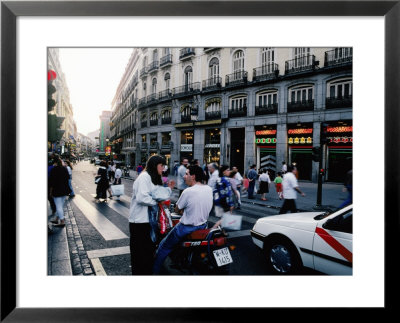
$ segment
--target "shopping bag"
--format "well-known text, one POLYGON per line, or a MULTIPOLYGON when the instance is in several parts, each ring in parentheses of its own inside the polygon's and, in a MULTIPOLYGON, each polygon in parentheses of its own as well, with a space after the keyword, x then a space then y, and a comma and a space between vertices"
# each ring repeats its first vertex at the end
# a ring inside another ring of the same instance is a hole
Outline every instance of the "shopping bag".
POLYGON ((111 185, 111 187, 112 195, 117 196, 124 195, 124 185, 122 184, 118 185, 111 185))
POLYGON ((97 175, 96 177, 95 175, 95 184, 98 184, 99 183, 101 179, 101 175, 97 175))
POLYGON ((236 215, 232 214, 229 212, 225 212, 223 216, 221 226, 224 228, 232 230, 239 230, 241 229, 242 217, 241 215, 236 215))

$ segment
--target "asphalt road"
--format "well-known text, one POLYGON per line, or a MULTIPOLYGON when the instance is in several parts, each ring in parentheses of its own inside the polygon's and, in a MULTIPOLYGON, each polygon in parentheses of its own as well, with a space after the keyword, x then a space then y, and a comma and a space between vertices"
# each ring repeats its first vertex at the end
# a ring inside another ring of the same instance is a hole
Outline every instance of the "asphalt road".
MULTIPOLYGON (((94 176, 97 172, 98 167, 86 161, 82 161, 73 168, 73 186, 76 196, 71 203, 80 235, 85 249, 97 275, 131 275, 129 247, 129 230, 128 219, 133 180, 127 179, 122 179, 125 189, 125 195, 118 201, 114 199, 106 203, 99 203, 94 200, 96 188, 94 181, 94 176)), ((240 231, 228 231, 228 241, 236 247, 231 253, 233 260, 230 269, 229 275, 267 275, 266 262, 262 251, 254 245, 250 236, 250 230, 258 218, 278 213, 276 209, 250 204, 243 203, 242 209, 234 212, 243 216, 242 226, 240 231)), ((177 191, 173 192, 172 202, 177 199, 177 191)), ((217 219, 211 218, 208 225, 213 225, 217 219)))

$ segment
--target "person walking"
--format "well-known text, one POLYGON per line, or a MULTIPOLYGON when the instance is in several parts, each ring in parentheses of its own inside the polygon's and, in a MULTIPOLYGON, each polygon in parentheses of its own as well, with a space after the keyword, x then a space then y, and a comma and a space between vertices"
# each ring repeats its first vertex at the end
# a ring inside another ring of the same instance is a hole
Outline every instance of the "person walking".
POLYGON ((114 181, 113 185, 120 185, 121 183, 122 171, 119 164, 117 165, 116 166, 115 174, 114 177, 114 181))
POLYGON ((241 189, 243 182, 243 178, 240 173, 237 167, 235 166, 232 167, 232 173, 233 171, 235 173, 234 177, 236 181, 236 186, 239 193, 239 194, 241 193, 241 189))
POLYGON ((183 191, 176 204, 175 208, 175 212, 179 214, 183 214, 178 224, 174 226, 164 239, 160 243, 156 255, 153 268, 153 274, 159 274, 166 258, 173 249, 175 245, 179 243, 184 237, 194 231, 207 228, 207 221, 213 205, 213 194, 211 189, 209 186, 202 183, 204 175, 202 168, 197 165, 190 165, 186 170, 185 181, 188 188, 183 191))
MULTIPOLYGON (((110 188, 108 175, 107 172, 107 162, 103 160, 100 162, 100 166, 98 170, 97 177, 100 177, 100 181, 97 184, 95 201, 96 200, 102 199, 107 200, 107 191, 110 188)), ((113 195, 109 196, 112 197, 112 196, 113 195)))
POLYGON ((255 199, 254 194, 255 185, 258 175, 256 171, 256 166, 254 163, 250 168, 249 173, 248 171, 247 177, 249 181, 248 192, 248 198, 251 199, 255 199))
POLYGON ((180 197, 182 193, 184 189, 185 189, 188 187, 185 182, 184 177, 186 174, 186 170, 189 162, 187 158, 184 158, 180 167, 178 168, 177 173, 177 187, 179 191, 179 195, 180 197))
POLYGON ((51 170, 49 178, 50 194, 53 198, 56 206, 56 211, 57 217, 50 222, 55 223, 55 226, 65 226, 65 220, 63 207, 67 196, 69 195, 71 191, 68 184, 69 176, 67 168, 63 164, 63 162, 60 158, 56 157, 54 161, 56 165, 51 170))
POLYGON ((284 201, 279 213, 279 214, 283 214, 289 211, 296 214, 297 210, 295 201, 297 197, 296 191, 304 197, 305 195, 299 188, 297 179, 294 174, 292 166, 288 166, 288 172, 284 175, 282 183, 283 189, 283 193, 284 201))
POLYGON ((276 187, 276 191, 278 195, 279 199, 281 199, 283 198, 282 187, 282 180, 283 182, 282 173, 280 172, 278 172, 277 176, 274 180, 275 185, 276 187))
MULTIPOLYGON (((153 263, 156 246, 151 237, 151 226, 149 220, 149 208, 157 205, 151 194, 158 186, 162 186, 162 181, 161 176, 166 162, 164 158, 158 155, 154 155, 148 159, 145 168, 133 183, 133 190, 129 214, 130 248, 132 275, 151 275, 153 271, 153 263)), ((174 180, 167 183, 171 193, 175 184, 174 180)))
POLYGON ((236 210, 237 209, 241 209, 241 196, 239 188, 238 190, 237 181, 235 177, 236 173, 236 172, 232 170, 229 175, 229 180, 232 187, 232 189, 234 193, 233 198, 234 196, 234 200, 238 203, 234 203, 237 204, 236 210))
POLYGON ((281 170, 282 174, 285 174, 287 171, 287 166, 285 161, 282 162, 282 166, 281 170))
POLYGON ((116 164, 117 163, 112 162, 111 163, 110 178, 111 183, 115 178, 116 164))
POLYGON ((217 180, 214 187, 213 191, 214 207, 215 215, 221 219, 214 224, 213 228, 218 227, 222 223, 222 219, 225 212, 232 212, 234 208, 233 191, 228 176, 229 178, 230 170, 228 165, 222 165, 219 170, 220 177, 217 180))
POLYGON ((215 163, 212 163, 208 164, 208 170, 210 175, 207 183, 214 191, 215 185, 219 177, 218 165, 215 163))
POLYGON ((266 193, 269 193, 269 185, 271 181, 268 173, 266 169, 264 169, 263 168, 262 173, 259 178, 259 184, 260 182, 259 188, 261 196, 261 200, 267 201, 266 200, 266 193))
POLYGON ((71 162, 68 160, 65 161, 65 162, 67 166, 67 169, 69 174, 69 178, 68 182, 71 192, 69 196, 71 197, 69 198, 74 198, 75 196, 75 194, 72 187, 72 170, 73 168, 71 162))

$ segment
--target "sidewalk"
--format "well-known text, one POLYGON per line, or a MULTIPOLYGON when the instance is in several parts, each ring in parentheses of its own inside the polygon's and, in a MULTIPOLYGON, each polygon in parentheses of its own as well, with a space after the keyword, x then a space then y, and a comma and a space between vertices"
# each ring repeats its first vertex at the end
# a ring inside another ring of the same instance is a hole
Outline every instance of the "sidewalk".
MULTIPOLYGON (((66 231, 66 227, 58 227, 52 226, 52 233, 48 233, 48 275, 55 276, 71 276, 72 272, 70 256, 67 237, 66 231)), ((48 203, 48 224, 51 217, 52 212, 48 203)), ((66 217, 68 212, 65 212, 66 217)))

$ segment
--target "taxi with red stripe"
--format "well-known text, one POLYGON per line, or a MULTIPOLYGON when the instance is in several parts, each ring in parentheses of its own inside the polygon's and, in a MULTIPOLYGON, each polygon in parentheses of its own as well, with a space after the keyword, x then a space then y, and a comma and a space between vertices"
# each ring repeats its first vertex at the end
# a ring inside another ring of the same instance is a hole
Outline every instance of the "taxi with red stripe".
POLYGON ((353 212, 352 204, 332 213, 324 212, 310 212, 282 214, 258 219, 251 231, 251 236, 254 243, 263 250, 271 273, 286 275, 297 274, 301 273, 303 268, 307 267, 324 274, 335 275, 352 275, 352 216, 353 212))

